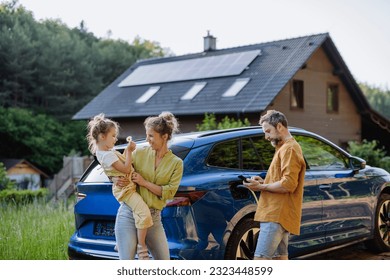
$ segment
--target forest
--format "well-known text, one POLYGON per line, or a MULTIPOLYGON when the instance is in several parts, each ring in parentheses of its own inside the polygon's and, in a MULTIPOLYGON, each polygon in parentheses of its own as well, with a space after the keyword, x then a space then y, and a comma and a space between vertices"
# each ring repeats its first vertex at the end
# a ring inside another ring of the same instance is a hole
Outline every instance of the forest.
MULTIPOLYGON (((58 19, 36 20, 31 12, 15 1, 0 2, 0 112, 1 116, 0 129, 0 158, 25 158, 49 174, 54 174, 61 168, 63 156, 88 154, 85 138, 85 121, 72 121, 71 117, 90 101, 126 69, 140 59, 172 55, 169 49, 163 49, 158 42, 150 41, 137 37, 131 42, 97 37, 86 29, 83 21, 77 28, 70 28, 58 19)), ((374 109, 390 119, 390 90, 366 84, 360 83, 361 89, 374 109)))
POLYGON ((15 1, 0 3, 0 113, 2 117, 0 124, 0 157, 11 158, 25 158, 52 175, 61 168, 63 156, 78 153, 87 154, 84 128, 86 123, 73 121, 71 117, 108 85, 120 74, 137 60, 168 55, 169 50, 163 50, 158 43, 137 38, 131 43, 121 40, 114 40, 107 38, 98 38, 86 30, 82 21, 78 28, 70 28, 59 20, 36 21, 31 13, 15 1))

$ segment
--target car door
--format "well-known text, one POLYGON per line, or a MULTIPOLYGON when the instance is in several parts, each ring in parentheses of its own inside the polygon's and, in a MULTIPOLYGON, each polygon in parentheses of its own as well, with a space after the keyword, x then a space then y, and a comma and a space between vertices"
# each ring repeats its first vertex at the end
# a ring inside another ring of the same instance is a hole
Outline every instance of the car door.
POLYGON ((349 159, 348 155, 334 145, 323 140, 308 136, 296 136, 297 141, 300 143, 308 165, 312 178, 316 180, 316 185, 317 191, 322 195, 323 215, 323 222, 325 233, 326 246, 333 246, 339 243, 344 243, 365 236, 369 235, 371 226, 371 190, 364 176, 357 175, 349 164, 349 159))

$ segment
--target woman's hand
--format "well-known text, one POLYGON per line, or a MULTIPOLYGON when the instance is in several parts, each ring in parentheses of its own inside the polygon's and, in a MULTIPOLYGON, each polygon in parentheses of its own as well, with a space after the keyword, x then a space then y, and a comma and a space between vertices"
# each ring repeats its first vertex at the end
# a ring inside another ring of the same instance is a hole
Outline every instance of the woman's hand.
POLYGON ((144 179, 139 173, 135 172, 133 172, 131 178, 134 183, 138 184, 138 186, 146 188, 148 190, 154 194, 160 197, 162 196, 162 186, 157 185, 144 179))
MULTIPOLYGON (((124 187, 128 185, 129 185, 130 181, 127 177, 117 176, 119 177, 112 177, 111 179, 113 182, 115 184, 120 188, 124 187)), ((145 186, 147 182, 139 173, 135 172, 132 173, 131 181, 139 185, 140 186, 145 186)))
POLYGON ((144 186, 146 185, 146 181, 139 173, 135 172, 133 172, 131 177, 132 181, 140 186, 144 186))
POLYGON ((114 184, 120 188, 127 186, 130 182, 130 181, 127 177, 119 176, 121 177, 117 176, 119 177, 112 177, 112 180, 114 184))

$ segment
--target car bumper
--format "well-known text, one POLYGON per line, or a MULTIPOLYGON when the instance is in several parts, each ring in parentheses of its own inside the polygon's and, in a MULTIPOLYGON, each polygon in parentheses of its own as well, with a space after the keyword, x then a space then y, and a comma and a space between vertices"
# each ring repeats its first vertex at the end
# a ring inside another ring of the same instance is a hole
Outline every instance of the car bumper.
POLYGON ((119 258, 118 252, 114 251, 115 241, 110 240, 81 238, 74 234, 71 238, 68 247, 68 255, 69 259, 103 259, 107 260, 112 259, 114 260, 119 258))

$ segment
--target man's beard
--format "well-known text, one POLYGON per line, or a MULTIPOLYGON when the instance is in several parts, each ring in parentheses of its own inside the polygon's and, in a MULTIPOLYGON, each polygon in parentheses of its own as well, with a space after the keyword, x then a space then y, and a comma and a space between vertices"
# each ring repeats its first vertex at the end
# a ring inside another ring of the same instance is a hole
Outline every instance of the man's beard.
POLYGON ((282 140, 280 137, 277 137, 270 140, 272 146, 274 147, 278 147, 278 146, 282 140))

